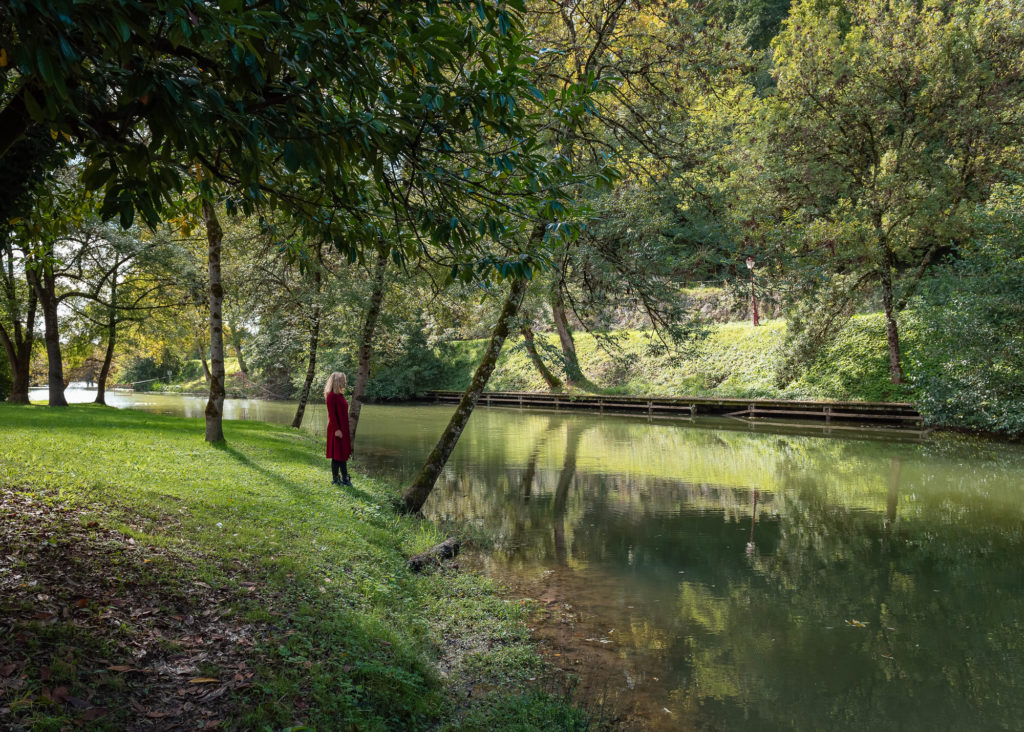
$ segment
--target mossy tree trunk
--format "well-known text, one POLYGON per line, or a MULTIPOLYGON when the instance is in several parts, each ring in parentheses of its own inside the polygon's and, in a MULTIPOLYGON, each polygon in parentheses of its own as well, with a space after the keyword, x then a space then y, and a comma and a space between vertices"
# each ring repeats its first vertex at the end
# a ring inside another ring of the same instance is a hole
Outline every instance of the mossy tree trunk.
POLYGON ((547 366, 540 355, 536 346, 535 337, 528 320, 524 320, 521 330, 524 341, 524 345, 531 361, 538 372, 548 386, 550 390, 555 391, 560 390, 563 386, 561 381, 547 366))
POLYGON ((224 441, 223 424, 223 407, 225 396, 225 378, 223 324, 222 310, 223 304, 223 291, 221 267, 223 232, 212 203, 203 200, 202 211, 207 233, 208 248, 209 296, 210 366, 209 396, 205 412, 206 422, 206 431, 205 438, 207 442, 215 443, 224 441))
POLYGON ((511 287, 480 363, 469 386, 464 393, 443 434, 423 465, 419 474, 403 495, 405 509, 411 513, 418 513, 426 501, 468 421, 477 402, 493 371, 502 348, 516 317, 529 283, 526 279, 517 279, 512 281, 511 287))
POLYGON ((568 320, 560 283, 556 283, 551 294, 550 305, 554 322, 559 338, 565 364, 566 384, 571 387, 585 379, 579 364, 572 332, 568 320))
POLYGON ((376 327, 382 308, 387 267, 387 252, 379 252, 375 263, 373 274, 373 284, 369 303, 365 316, 358 351, 358 367, 349 412, 351 439, 355 439, 356 431, 369 377, 371 359, 373 352, 373 341, 376 327))
POLYGON ((248 368, 243 356, 242 336, 238 330, 233 328, 232 331, 232 345, 236 354, 240 372, 247 377, 248 375, 248 368))

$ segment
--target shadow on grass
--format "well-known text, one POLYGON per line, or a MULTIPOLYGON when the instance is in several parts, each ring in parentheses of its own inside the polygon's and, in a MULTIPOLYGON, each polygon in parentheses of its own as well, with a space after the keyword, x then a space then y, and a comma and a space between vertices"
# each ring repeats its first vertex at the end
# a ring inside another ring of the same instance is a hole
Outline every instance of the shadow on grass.
POLYGON ((391 507, 381 496, 376 496, 354 486, 334 486, 336 490, 339 494, 355 497, 369 504, 385 507, 391 507))
POLYGON ((316 497, 310 486, 305 486, 284 477, 276 472, 257 463, 243 453, 226 442, 222 441, 210 445, 215 449, 225 453, 244 466, 275 482, 287 487, 292 492, 308 499, 316 497))

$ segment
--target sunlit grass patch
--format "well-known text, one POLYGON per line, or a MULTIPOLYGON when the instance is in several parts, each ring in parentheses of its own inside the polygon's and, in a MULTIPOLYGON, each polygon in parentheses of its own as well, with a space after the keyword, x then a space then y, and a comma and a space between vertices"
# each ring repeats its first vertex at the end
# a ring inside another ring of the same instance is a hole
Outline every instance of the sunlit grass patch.
POLYGON ((1 656, 16 659, 10 673, 18 689, 0 686, 8 720, 42 727, 79 722, 86 711, 116 728, 155 718, 173 722, 190 713, 244 728, 310 726, 315 728, 412 729, 433 727, 462 717, 469 702, 447 693, 449 683, 485 675, 495 684, 506 668, 508 695, 533 694, 528 675, 515 670, 537 660, 528 639, 522 610, 503 602, 485 579, 448 570, 418 578, 405 569, 404 559, 444 538, 432 524, 394 513, 395 486, 355 473, 355 489, 333 487, 319 441, 298 432, 255 422, 228 422, 224 447, 204 444, 201 421, 92 406, 0 408, 0 487, 7 506, 0 564, 3 581, 36 582, 0 598, 13 630, 1 656), (47 632, 65 635, 64 645, 90 650, 74 664, 77 681, 66 683, 68 699, 89 700, 87 710, 53 692, 54 667, 64 652, 52 643, 43 648, 32 597, 47 596, 47 632), (62 561, 87 601, 64 590, 45 568, 62 561), (49 517, 48 540, 29 532, 33 510, 49 517), (68 560, 35 552, 35 544, 53 540, 68 560), (452 654, 452 638, 473 653, 452 654))

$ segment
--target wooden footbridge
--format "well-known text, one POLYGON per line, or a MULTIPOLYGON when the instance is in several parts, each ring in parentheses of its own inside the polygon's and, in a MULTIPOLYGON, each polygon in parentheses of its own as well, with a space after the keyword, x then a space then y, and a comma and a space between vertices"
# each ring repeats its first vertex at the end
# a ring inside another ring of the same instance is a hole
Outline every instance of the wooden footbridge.
MULTIPOLYGON (((785 420, 812 421, 836 429, 878 426, 922 429, 924 419, 911 404, 890 402, 829 401, 707 397, 659 397, 552 393, 540 392, 484 392, 479 399, 479 405, 553 410, 583 410, 616 413, 627 413, 688 418, 700 415, 721 416, 763 424, 793 424, 785 420)), ((429 391, 424 399, 435 402, 456 403, 462 398, 462 391, 429 391)))

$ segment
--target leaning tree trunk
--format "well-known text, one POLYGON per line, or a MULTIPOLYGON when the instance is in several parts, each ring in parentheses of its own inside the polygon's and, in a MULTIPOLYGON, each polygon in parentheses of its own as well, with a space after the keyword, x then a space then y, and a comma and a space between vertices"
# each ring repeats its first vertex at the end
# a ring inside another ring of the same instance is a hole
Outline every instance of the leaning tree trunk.
POLYGON ((236 354, 240 372, 247 377, 248 375, 248 369, 243 357, 243 353, 241 339, 238 335, 233 336, 232 344, 236 354))
POLYGON ((469 386, 464 393, 456 410, 435 447, 428 457, 419 474, 403 495, 405 509, 411 513, 419 512, 433 489, 436 482, 470 417, 474 408, 492 373, 513 321, 521 304, 529 282, 524 279, 517 279, 512 282, 510 290, 481 361, 469 386))
POLYGON ((534 332, 527 321, 521 327, 521 332, 524 340, 524 344, 531 361, 536 369, 548 386, 550 390, 556 391, 561 389, 563 385, 561 381, 546 365, 540 355, 536 347, 534 332))
POLYGON ((573 337, 565 310, 564 302, 559 284, 556 284, 552 294, 550 305, 555 326, 559 337, 565 363, 566 381, 569 387, 585 379, 579 365, 573 337))
MULTIPOLYGON (((95 403, 105 405, 105 394, 106 384, 109 373, 116 342, 116 328, 117 324, 116 309, 112 306, 110 310, 108 322, 108 333, 107 346, 103 363, 96 381, 97 385, 97 392, 95 403)), ((116 296, 116 286, 112 290, 112 303, 116 296)))
POLYGON ((375 330, 382 309, 387 261, 387 254, 380 251, 376 260, 373 277, 373 287, 368 308, 365 317, 358 350, 358 368, 349 412, 351 438, 354 440, 369 377, 375 330))
POLYGON ((205 346, 201 346, 200 357, 205 380, 208 386, 211 384, 212 379, 212 375, 206 355, 205 346))
POLYGON ((69 406, 64 395, 65 386, 61 350, 59 338, 58 302, 56 294, 55 280, 51 268, 41 264, 41 268, 33 273, 32 277, 43 313, 45 329, 44 336, 47 354, 48 368, 48 397, 50 406, 69 406))
POLYGON ((315 375, 315 371, 320 329, 320 301, 319 297, 320 291, 321 275, 318 268, 314 273, 314 302, 311 323, 307 372, 300 395, 296 413, 291 424, 293 428, 300 429, 303 419, 305 410, 315 375))
POLYGON ((225 375, 222 306, 223 306, 223 291, 221 269, 221 259, 223 232, 212 203, 203 200, 202 211, 207 232, 208 248, 209 293, 209 320, 211 355, 210 384, 208 401, 205 412, 206 420, 206 441, 213 443, 224 441, 223 424, 223 407, 225 396, 225 375))

